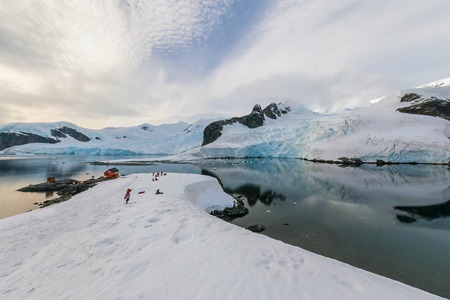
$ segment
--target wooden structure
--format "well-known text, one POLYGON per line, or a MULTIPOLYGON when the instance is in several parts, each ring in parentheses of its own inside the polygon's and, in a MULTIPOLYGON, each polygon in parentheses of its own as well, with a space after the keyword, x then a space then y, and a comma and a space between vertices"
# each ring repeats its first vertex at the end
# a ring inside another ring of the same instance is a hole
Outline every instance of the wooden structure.
POLYGON ((115 178, 119 177, 119 170, 116 168, 111 168, 104 172, 104 177, 109 178, 115 178))

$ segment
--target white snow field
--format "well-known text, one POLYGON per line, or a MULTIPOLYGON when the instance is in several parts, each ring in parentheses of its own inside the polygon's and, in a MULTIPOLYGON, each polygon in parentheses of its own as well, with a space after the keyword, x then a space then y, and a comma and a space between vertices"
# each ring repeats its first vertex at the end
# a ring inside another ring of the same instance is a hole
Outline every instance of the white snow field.
POLYGON ((212 209, 233 205, 233 199, 223 192, 216 179, 199 175, 170 174, 152 182, 152 174, 134 174, 105 182, 62 203, 0 220, 0 299, 260 299, 408 299, 439 299, 439 297, 403 284, 309 252, 233 225, 208 214, 212 209), (124 204, 123 196, 127 187, 133 188, 130 204, 124 204), (155 196, 156 189, 160 189, 164 194, 155 196))

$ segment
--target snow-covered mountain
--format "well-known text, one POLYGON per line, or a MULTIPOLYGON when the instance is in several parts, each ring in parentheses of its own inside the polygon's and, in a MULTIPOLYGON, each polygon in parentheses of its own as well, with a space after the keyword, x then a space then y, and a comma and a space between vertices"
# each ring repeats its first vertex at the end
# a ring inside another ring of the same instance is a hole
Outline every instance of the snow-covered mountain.
POLYGON ((238 123, 224 126, 221 136, 214 142, 192 151, 193 156, 205 158, 220 157, 277 157, 304 158, 312 160, 338 160, 343 157, 360 159, 367 162, 374 162, 378 160, 394 162, 446 163, 450 162, 450 80, 441 80, 418 88, 395 91, 370 106, 343 113, 332 115, 322 115, 303 108, 297 108, 275 120, 265 119, 265 126, 249 129, 238 123))
POLYGON ((26 124, 22 123, 10 124, 0 128, 0 154, 178 154, 184 152, 180 157, 194 157, 198 159, 225 157, 278 157, 301 158, 313 160, 338 160, 342 158, 358 158, 366 162, 374 162, 378 160, 394 162, 445 163, 450 162, 450 79, 445 79, 415 88, 395 91, 365 107, 332 115, 326 115, 313 112, 303 107, 287 107, 282 104, 272 104, 263 109, 257 104, 249 115, 217 121, 205 120, 189 124, 182 122, 175 124, 155 126, 148 124, 124 128, 107 128, 100 130, 85 129, 67 122, 26 124))
POLYGON ((9 124, 0 128, 0 153, 4 155, 33 154, 102 154, 106 155, 121 154, 173 154, 197 147, 201 145, 203 130, 210 120, 203 120, 190 124, 183 122, 173 124, 165 124, 157 126, 146 124, 132 127, 116 128, 107 128, 99 130, 86 129, 67 122, 45 123, 19 123, 9 124))

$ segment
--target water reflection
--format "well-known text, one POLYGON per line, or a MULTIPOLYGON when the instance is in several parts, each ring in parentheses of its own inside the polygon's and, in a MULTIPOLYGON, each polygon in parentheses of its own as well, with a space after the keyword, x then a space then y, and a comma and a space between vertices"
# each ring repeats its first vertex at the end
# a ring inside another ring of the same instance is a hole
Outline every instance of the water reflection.
POLYGON ((419 206, 395 206, 394 209, 402 211, 409 213, 407 216, 403 215, 397 215, 397 218, 402 222, 406 223, 410 223, 415 222, 418 218, 422 218, 429 221, 436 219, 450 217, 450 199, 447 202, 439 204, 419 206))
POLYGON ((249 206, 253 206, 259 201, 265 205, 270 206, 275 201, 284 201, 287 197, 272 190, 262 191, 260 186, 252 184, 247 184, 239 187, 235 189, 224 189, 227 193, 245 197, 247 200, 249 206))
POLYGON ((248 206, 254 206, 258 201, 269 207, 274 202, 290 200, 298 202, 313 195, 325 200, 360 204, 368 206, 374 209, 382 209, 391 210, 393 219, 395 217, 393 207, 425 206, 430 205, 431 198, 434 203, 444 202, 450 199, 450 189, 448 183, 450 179, 450 174, 445 167, 435 166, 412 166, 408 165, 400 166, 396 165, 379 167, 367 165, 357 168, 342 168, 333 165, 317 164, 294 160, 258 160, 254 159, 241 164, 228 164, 209 166, 203 166, 202 173, 218 178, 226 191, 232 194, 245 196, 248 200, 248 206))
POLYGON ((450 261, 447 256, 450 251, 450 216, 448 212, 450 195, 450 173, 446 167, 398 165, 380 167, 367 165, 343 168, 333 165, 318 164, 294 160, 256 160, 244 160, 237 163, 232 161, 202 166, 202 173, 212 175, 219 179, 225 191, 237 196, 242 195, 246 197, 249 214, 231 222, 245 228, 254 224, 264 225, 266 229, 263 234, 306 249, 394 279, 448 298, 450 294, 448 283, 450 276, 450 261), (412 218, 418 221, 410 223, 399 215, 412 218))
POLYGON ((201 169, 201 174, 209 176, 214 177, 219 181, 223 188, 226 193, 231 194, 238 197, 244 197, 250 207, 255 206, 258 201, 265 205, 265 206, 269 206, 273 204, 273 202, 282 201, 286 200, 286 196, 278 192, 271 189, 266 190, 262 190, 259 185, 250 183, 241 185, 234 188, 231 188, 227 186, 224 186, 220 176, 219 176, 214 173, 217 168, 215 166, 214 171, 209 171, 206 169, 201 169))

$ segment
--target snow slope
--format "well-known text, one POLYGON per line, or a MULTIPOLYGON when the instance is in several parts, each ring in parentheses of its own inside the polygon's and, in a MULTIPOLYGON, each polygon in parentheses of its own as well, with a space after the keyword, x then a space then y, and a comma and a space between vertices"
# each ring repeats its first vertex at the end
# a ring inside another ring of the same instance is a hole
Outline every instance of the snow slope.
POLYGON ((134 174, 112 181, 104 182, 66 202, 46 208, 0 220, 0 265, 0 299, 397 299, 439 299, 439 297, 400 283, 300 249, 227 223, 206 213, 210 209, 232 204, 233 200, 223 192, 215 179, 198 175, 169 174, 161 177, 159 181, 151 182, 151 174, 134 174), (130 205, 123 204, 123 193, 128 186, 133 189, 130 205), (163 195, 153 194, 157 187, 163 191, 163 195))

